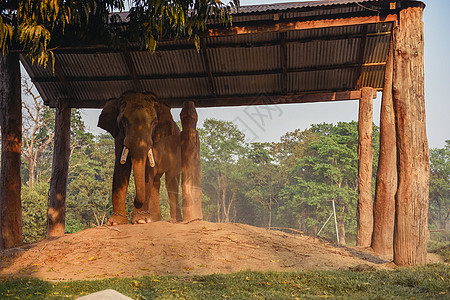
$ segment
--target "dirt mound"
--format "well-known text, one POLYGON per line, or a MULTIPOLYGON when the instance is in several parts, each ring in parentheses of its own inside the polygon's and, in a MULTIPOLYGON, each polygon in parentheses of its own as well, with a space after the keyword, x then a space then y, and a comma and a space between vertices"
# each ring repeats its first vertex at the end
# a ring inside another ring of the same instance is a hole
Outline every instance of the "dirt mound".
POLYGON ((91 279, 117 276, 122 277, 141 276, 151 274, 201 274, 226 273, 247 270, 265 271, 269 270, 284 271, 291 271, 325 269, 345 269, 358 267, 364 265, 370 268, 386 262, 354 248, 337 248, 323 241, 299 234, 292 234, 240 224, 222 223, 211 223, 203 221, 196 221, 188 224, 174 224, 166 222, 160 222, 137 225, 123 225, 112 228, 94 228, 52 239, 48 239, 20 247, 0 252, 0 277, 19 276, 29 276, 52 280, 91 279))

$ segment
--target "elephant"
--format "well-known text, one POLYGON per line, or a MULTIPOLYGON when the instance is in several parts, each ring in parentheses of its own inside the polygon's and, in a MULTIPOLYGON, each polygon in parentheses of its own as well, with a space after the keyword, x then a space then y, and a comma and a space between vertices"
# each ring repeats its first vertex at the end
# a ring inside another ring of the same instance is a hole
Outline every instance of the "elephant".
POLYGON ((161 176, 165 174, 166 187, 169 195, 170 217, 172 222, 182 221, 181 211, 178 199, 178 192, 181 172, 180 131, 177 125, 173 120, 169 107, 158 102, 156 96, 151 93, 142 93, 128 92, 123 94, 121 98, 110 100, 106 103, 99 117, 98 126, 111 134, 115 140, 115 162, 112 189, 112 195, 113 213, 106 224, 111 225, 128 224, 128 219, 125 208, 125 200, 132 167, 133 168, 136 190, 133 212, 132 223, 147 223, 161 220, 161 213, 159 197, 160 181, 161 176))

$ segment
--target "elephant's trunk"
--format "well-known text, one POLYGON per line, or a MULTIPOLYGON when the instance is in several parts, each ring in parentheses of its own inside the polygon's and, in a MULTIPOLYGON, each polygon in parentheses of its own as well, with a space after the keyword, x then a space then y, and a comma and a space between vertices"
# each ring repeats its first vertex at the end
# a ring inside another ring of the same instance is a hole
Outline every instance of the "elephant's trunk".
POLYGON ((134 176, 135 180, 136 194, 134 205, 138 210, 142 207, 145 200, 146 195, 145 194, 145 171, 146 157, 143 158, 145 159, 139 158, 133 158, 132 156, 132 163, 134 176))

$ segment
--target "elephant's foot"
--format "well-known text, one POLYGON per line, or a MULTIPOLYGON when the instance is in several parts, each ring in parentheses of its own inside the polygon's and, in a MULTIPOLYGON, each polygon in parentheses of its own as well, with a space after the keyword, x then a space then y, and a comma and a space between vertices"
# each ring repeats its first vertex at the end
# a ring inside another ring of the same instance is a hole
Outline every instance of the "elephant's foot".
POLYGON ((150 215, 150 212, 146 211, 137 211, 132 213, 132 224, 143 224, 152 222, 150 215))
POLYGON ((115 213, 113 212, 112 216, 108 219, 107 224, 109 226, 114 226, 124 224, 128 224, 128 219, 126 215, 118 214, 120 213, 115 213))

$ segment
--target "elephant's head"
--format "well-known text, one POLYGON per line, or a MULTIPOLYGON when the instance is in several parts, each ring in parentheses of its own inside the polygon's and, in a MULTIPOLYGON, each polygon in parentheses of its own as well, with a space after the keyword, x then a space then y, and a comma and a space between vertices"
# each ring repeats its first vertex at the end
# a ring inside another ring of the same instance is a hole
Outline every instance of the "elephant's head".
POLYGON ((126 93, 119 99, 108 101, 103 109, 99 119, 98 126, 109 132, 115 139, 120 142, 115 144, 123 146, 120 157, 116 157, 116 160, 120 159, 121 164, 131 163, 132 164, 136 187, 136 195, 135 204, 136 208, 141 208, 145 200, 145 173, 146 163, 153 168, 155 164, 152 150, 153 144, 152 136, 158 121, 158 114, 160 105, 153 94, 147 93, 126 93))

